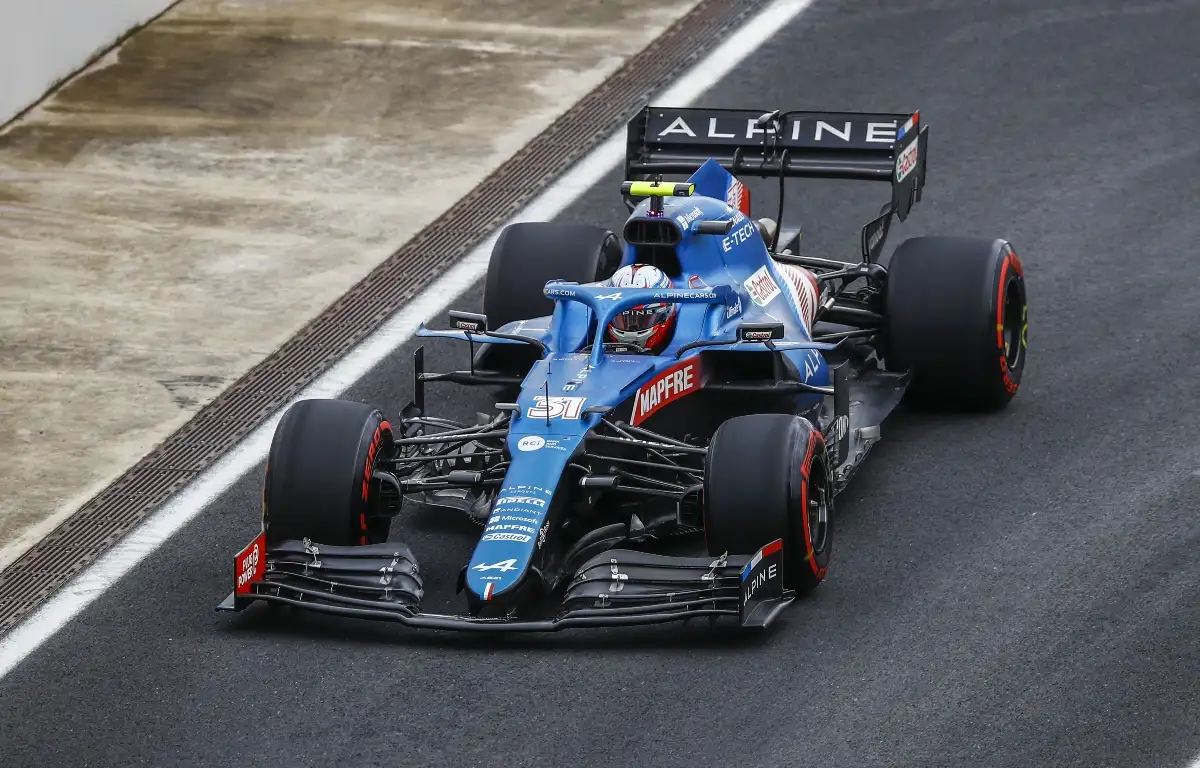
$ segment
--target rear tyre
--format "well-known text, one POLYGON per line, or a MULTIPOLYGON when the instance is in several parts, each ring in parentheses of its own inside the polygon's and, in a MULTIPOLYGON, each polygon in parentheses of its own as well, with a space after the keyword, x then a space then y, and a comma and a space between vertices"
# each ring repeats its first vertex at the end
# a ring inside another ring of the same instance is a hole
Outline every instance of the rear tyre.
POLYGON ((491 331, 511 322, 546 316, 553 312, 554 303, 543 295, 544 283, 555 279, 584 283, 606 279, 615 272, 622 255, 619 241, 610 230, 593 225, 546 222, 522 222, 507 226, 499 236, 491 256, 485 285, 484 308, 491 331))
POLYGON ((756 414, 731 418, 718 428, 708 448, 705 467, 704 526, 708 553, 715 558, 723 553, 749 555, 776 539, 783 539, 783 585, 802 595, 812 592, 825 577, 831 555, 833 496, 824 437, 803 417, 779 414, 756 414))
POLYGON ((268 458, 263 498, 263 520, 269 546, 282 541, 308 538, 316 543, 339 546, 386 542, 391 514, 381 497, 379 482, 371 480, 378 460, 393 451, 391 427, 378 410, 362 404, 338 400, 303 400, 290 407, 277 426, 268 458))
POLYGON ((1010 244, 1003 240, 957 237, 920 237, 907 240, 897 248, 888 267, 884 331, 885 361, 889 370, 902 371, 911 368, 914 376, 908 392, 909 400, 923 406, 968 410, 996 410, 1006 406, 1018 390, 1026 361, 1027 300, 1022 264, 1010 244))

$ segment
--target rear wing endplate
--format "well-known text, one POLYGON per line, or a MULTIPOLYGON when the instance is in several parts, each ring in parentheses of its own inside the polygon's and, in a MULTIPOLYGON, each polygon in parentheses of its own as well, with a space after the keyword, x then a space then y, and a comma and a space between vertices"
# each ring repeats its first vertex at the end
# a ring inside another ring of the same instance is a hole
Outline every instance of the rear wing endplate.
POLYGON ((928 129, 920 124, 919 113, 886 113, 734 110, 724 109, 647 107, 628 122, 625 179, 638 179, 670 174, 692 174, 710 157, 734 175, 870 180, 892 183, 892 211, 903 221, 914 203, 919 201, 925 181, 928 129))

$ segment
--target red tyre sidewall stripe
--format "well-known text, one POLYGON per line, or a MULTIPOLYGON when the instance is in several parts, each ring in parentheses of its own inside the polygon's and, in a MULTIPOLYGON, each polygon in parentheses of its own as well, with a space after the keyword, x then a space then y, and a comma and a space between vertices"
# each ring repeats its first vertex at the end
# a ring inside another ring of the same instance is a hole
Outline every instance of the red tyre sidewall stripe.
MULTIPOLYGON (((1017 255, 1010 248, 1004 260, 1001 264, 996 309, 996 340, 1004 386, 1010 392, 1015 393, 1019 387, 1019 383, 1013 380, 1007 362, 1004 350, 1003 331, 1003 314, 1007 289, 1008 273, 1010 266, 1016 275, 1023 276, 1023 268, 1017 255)), ((1018 345, 1023 342, 1019 338, 1018 345)))
MULTIPOLYGON (((361 498, 364 504, 369 501, 370 484, 373 474, 379 449, 385 431, 390 432, 390 425, 388 421, 382 420, 374 432, 369 446, 364 469, 361 492, 361 498)), ((368 525, 364 506, 364 511, 360 513, 359 526, 360 524, 361 544, 368 544, 368 525)))
POLYGON ((811 537, 811 527, 809 523, 808 500, 808 493, 812 460, 815 454, 818 440, 822 439, 820 434, 815 431, 810 431, 805 456, 801 468, 801 508, 806 557, 812 571, 818 578, 823 577, 823 570, 816 561, 814 546, 811 537))

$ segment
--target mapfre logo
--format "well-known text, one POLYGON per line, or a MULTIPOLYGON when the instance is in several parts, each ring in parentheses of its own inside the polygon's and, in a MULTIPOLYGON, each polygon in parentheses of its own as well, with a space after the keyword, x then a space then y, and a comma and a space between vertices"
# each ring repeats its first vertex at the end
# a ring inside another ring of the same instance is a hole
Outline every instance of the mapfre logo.
POLYGON ((700 389, 701 369, 698 360, 692 359, 677 365, 663 372, 639 389, 636 394, 630 423, 635 426, 644 421, 663 406, 700 389))

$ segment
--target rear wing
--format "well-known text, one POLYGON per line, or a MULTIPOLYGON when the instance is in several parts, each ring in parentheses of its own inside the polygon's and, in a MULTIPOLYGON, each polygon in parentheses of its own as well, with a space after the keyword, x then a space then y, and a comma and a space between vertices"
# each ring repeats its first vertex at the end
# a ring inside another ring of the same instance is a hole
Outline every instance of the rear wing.
POLYGON ((693 173, 710 157, 734 175, 870 180, 892 182, 892 211, 903 221, 920 195, 925 182, 928 128, 921 126, 918 112, 897 114, 849 112, 775 111, 646 107, 628 123, 625 179, 651 178, 660 175, 693 173))

